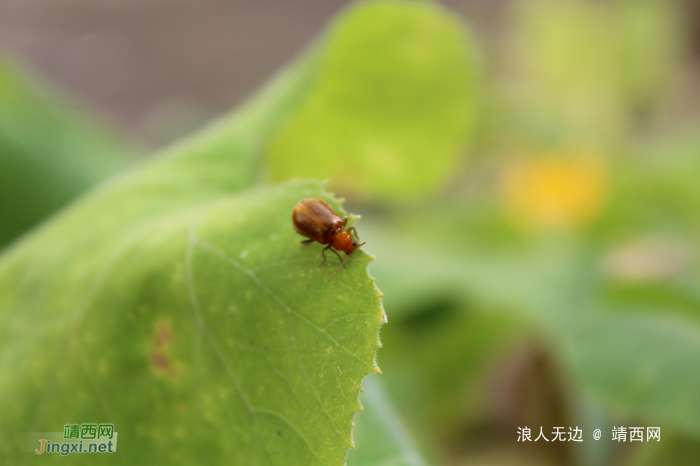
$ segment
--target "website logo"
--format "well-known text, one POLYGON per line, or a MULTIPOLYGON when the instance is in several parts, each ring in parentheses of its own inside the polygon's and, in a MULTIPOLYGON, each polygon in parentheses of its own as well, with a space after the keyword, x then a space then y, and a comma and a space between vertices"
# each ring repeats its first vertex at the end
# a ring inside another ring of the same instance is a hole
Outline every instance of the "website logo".
POLYGON ((114 430, 114 424, 100 423, 84 423, 82 424, 65 424, 63 432, 41 432, 25 433, 23 451, 33 452, 37 454, 49 454, 53 453, 63 455, 89 453, 116 453, 118 433, 114 430))

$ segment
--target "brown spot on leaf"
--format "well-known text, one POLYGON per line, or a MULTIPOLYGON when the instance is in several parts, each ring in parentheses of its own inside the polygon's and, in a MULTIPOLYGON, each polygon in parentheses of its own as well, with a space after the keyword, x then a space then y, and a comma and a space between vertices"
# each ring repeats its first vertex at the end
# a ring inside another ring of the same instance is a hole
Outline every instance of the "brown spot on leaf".
POLYGON ((157 351, 152 351, 150 357, 151 355, 151 362, 156 369, 164 370, 168 368, 169 364, 169 359, 167 355, 156 352, 157 351))
POLYGON ((171 338, 171 332, 170 327, 168 323, 163 321, 159 321, 157 325, 156 334, 156 348, 159 349, 164 347, 170 342, 171 338))
POLYGON ((156 325, 154 340, 154 347, 150 353, 150 361, 152 366, 156 372, 166 375, 175 381, 179 376, 179 370, 176 363, 171 358, 169 349, 172 338, 172 334, 170 326, 166 321, 159 321, 156 325))

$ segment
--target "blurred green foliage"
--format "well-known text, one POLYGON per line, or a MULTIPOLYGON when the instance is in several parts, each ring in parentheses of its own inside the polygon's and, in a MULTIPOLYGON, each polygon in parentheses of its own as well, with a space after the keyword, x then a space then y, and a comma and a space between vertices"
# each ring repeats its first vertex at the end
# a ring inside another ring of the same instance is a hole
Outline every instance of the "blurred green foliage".
POLYGON ((627 129, 649 118, 663 97, 671 92, 670 86, 677 81, 682 49, 682 38, 677 3, 654 0, 620 0, 598 3, 573 0, 536 0, 517 2, 511 16, 510 56, 508 60, 518 79, 509 79, 506 87, 525 126, 550 139, 568 138, 585 147, 596 147, 620 138, 627 129))
MULTIPOLYGON (((151 263, 179 264, 171 251, 182 251, 186 227, 200 204, 236 194, 203 218, 212 237, 209 263, 200 263, 205 283, 252 278, 243 269, 229 270, 219 257, 238 258, 256 244, 262 267, 281 255, 301 262, 275 265, 275 293, 307 306, 310 314, 316 299, 319 319, 342 306, 360 308, 358 320, 335 336, 361 346, 370 362, 379 316, 378 298, 361 265, 369 262, 366 253, 353 258, 359 267, 341 271, 345 281, 319 285, 327 270, 319 270, 296 248, 285 216, 304 188, 324 197, 319 184, 290 184, 247 192, 262 180, 325 178, 365 217, 358 226, 365 250, 378 254, 370 269, 384 293, 389 324, 381 329, 384 348, 377 356, 384 376, 363 381, 365 412, 356 416, 355 450, 348 455, 347 464, 422 464, 693 465, 700 447, 700 294, 697 248, 700 221, 700 141, 696 122, 678 110, 678 96, 693 98, 679 77, 690 72, 683 53, 686 46, 679 4, 659 0, 588 2, 581 0, 514 1, 502 42, 508 44, 478 67, 476 44, 456 17, 427 2, 364 1, 345 12, 295 66, 271 85, 270 91, 194 138, 172 148, 154 161, 117 179, 73 206, 30 239, 21 251, 5 254, 4 265, 25 253, 36 266, 12 276, 37 311, 66 287, 53 279, 55 268, 39 271, 39 263, 73 263, 64 273, 79 279, 95 268, 85 264, 121 263, 106 244, 140 258, 144 265, 110 285, 137 289, 123 309, 136 309, 139 302, 166 302, 164 287, 184 276, 182 253, 179 265, 172 268, 172 276, 154 272, 151 263), (538 445, 518 444, 516 427, 584 427, 584 442, 538 445), (70 242, 96 257, 82 260, 68 258, 74 249, 58 245, 84 222, 83 210, 113 208, 127 222, 97 222, 70 242), (609 439, 612 426, 661 426, 661 442, 619 445, 609 439), (592 428, 604 431, 602 441, 592 441, 592 428), (351 286, 333 299, 336 286, 351 286)), ((363 372, 349 361, 337 364, 343 375, 354 374, 336 391, 326 365, 337 365, 315 354, 312 366, 318 378, 312 385, 324 396, 353 398, 363 372)), ((322 421, 298 417, 311 441, 332 438, 322 447, 336 465, 350 437, 337 438, 322 421)), ((349 423, 356 402, 329 398, 330 418, 349 423)), ((16 339, 37 342, 12 348, 44 349, 42 332, 16 324, 16 339)), ((139 326, 141 356, 148 353, 159 313, 148 313, 150 319, 139 326)), ((207 297, 224 307, 240 303, 234 290, 207 297)), ((303 445, 286 444, 277 451, 288 460, 308 452, 303 445)), ((10 284, 0 294, 7 308, 16 306, 10 284)), ((170 306, 188 306, 186 289, 176 293, 170 306)))
POLYGON ((415 2, 405 4, 384 0, 369 8, 351 8, 331 29, 315 74, 312 88, 298 109, 275 138, 267 153, 268 165, 272 179, 281 180, 297 177, 332 178, 331 187, 364 199, 417 197, 433 190, 448 175, 463 152, 470 124, 475 113, 473 46, 457 19, 427 3, 415 2))
POLYGON ((101 125, 31 76, 9 61, 0 59, 0 219, 0 248, 90 187, 127 166, 133 156, 133 148, 101 125))

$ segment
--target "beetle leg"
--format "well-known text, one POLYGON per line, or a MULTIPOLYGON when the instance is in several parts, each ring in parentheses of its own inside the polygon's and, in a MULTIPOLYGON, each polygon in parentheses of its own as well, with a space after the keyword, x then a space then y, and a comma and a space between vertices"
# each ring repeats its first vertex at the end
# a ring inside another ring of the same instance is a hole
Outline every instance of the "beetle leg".
POLYGON ((345 266, 345 263, 343 259, 340 255, 335 249, 331 249, 339 258, 341 262, 341 265, 345 266))
POLYGON ((305 246, 306 246, 314 241, 313 239, 310 239, 306 240, 300 241, 301 244, 305 246))
POLYGON ((343 229, 344 229, 348 221, 348 216, 345 216, 343 222, 343 229))
POLYGON ((355 228, 356 227, 351 227, 347 230, 348 232, 352 230, 355 234, 355 235, 358 240, 360 239, 358 234, 355 228))
POLYGON ((332 249, 332 245, 329 245, 322 250, 322 254, 324 258, 322 262, 319 266, 320 267, 322 267, 325 263, 326 259, 327 259, 325 255, 325 251, 330 249, 333 252, 338 256, 342 264, 343 260, 341 256, 340 256, 336 250, 332 249))
POLYGON ((328 281, 329 282, 330 282, 341 268, 345 266, 345 263, 349 257, 349 255, 347 256, 345 260, 336 270, 333 274, 328 281))

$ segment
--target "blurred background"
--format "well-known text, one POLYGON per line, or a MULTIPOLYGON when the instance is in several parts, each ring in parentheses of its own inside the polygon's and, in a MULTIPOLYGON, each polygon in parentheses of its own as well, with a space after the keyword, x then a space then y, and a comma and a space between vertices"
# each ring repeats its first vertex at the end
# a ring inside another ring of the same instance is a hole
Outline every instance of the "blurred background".
MULTIPOLYGON (((0 46, 4 52, 99 114, 119 130, 138 140, 156 145, 175 139, 235 105, 318 37, 329 20, 351 2, 338 0, 258 1, 230 1, 205 0, 195 3, 184 0, 109 0, 97 2, 87 0, 31 1, 5 0, 0 6, 0 46)), ((502 15, 506 1, 479 0, 442 2, 472 18, 471 24, 485 34, 493 34, 502 15)))
MULTIPOLYGON (((411 110, 426 109, 422 120, 396 117, 397 125, 374 122, 392 136, 384 146, 319 144, 315 130, 332 140, 334 128, 313 125, 314 115, 294 123, 272 144, 267 158, 272 181, 295 177, 329 178, 331 188, 347 199, 347 210, 363 214, 357 230, 378 259, 370 268, 384 294, 389 323, 382 330, 383 349, 379 353, 383 384, 413 437, 431 463, 454 465, 607 465, 697 464, 700 454, 700 265, 697 248, 700 226, 700 0, 520 0, 455 0, 441 3, 467 24, 465 65, 437 60, 434 65, 448 77, 411 110), (661 442, 638 444, 611 442, 611 428, 619 425, 661 427, 661 442), (518 427, 531 427, 535 439, 541 426, 550 440, 555 426, 583 428, 584 442, 518 442, 518 427), (331 148, 342 163, 318 162, 331 148), (603 430, 603 440, 593 441, 593 428, 603 430), (410 136, 412 123, 427 130, 410 136)), ((0 247, 4 247, 87 189, 230 110, 321 35, 327 22, 351 2, 320 0, 275 1, 89 0, 2 0, 0 12, 0 247)))

